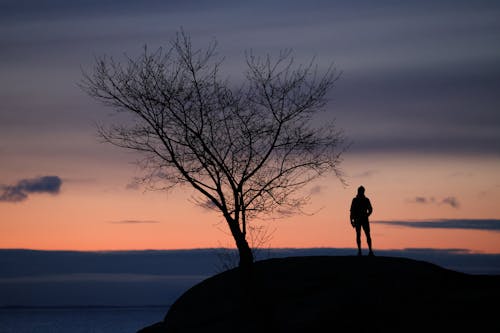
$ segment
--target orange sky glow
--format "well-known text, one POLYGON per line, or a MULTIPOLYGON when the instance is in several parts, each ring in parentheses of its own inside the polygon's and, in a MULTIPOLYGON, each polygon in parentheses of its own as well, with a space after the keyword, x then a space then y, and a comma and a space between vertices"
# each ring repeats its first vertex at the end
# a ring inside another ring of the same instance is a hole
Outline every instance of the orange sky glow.
MULTIPOLYGON (((30 196, 24 203, 0 203, 0 247, 54 250, 68 249, 75 250, 179 249, 235 246, 224 222, 218 214, 194 205, 190 199, 193 193, 187 188, 179 188, 167 193, 129 189, 125 187, 139 171, 129 164, 122 168, 103 186, 95 186, 94 181, 69 180, 64 183, 59 195, 42 194, 30 196)), ((500 217, 498 199, 500 192, 498 174, 499 158, 446 159, 429 157, 351 156, 347 154, 342 167, 346 175, 347 188, 333 177, 326 177, 310 187, 314 193, 305 214, 274 220, 254 221, 254 226, 261 226, 269 237, 262 247, 355 247, 354 232, 349 224, 348 215, 350 201, 355 194, 357 186, 364 185, 374 207, 371 221, 416 220, 467 218, 474 219, 500 217), (456 196, 457 208, 442 202, 442 198, 456 196), (434 198, 425 204, 413 201, 417 197, 434 198)), ((422 248, 465 249, 477 252, 500 253, 500 231, 449 229, 421 229, 372 223, 372 235, 374 247, 380 249, 422 248)), ((96 178, 95 170, 73 170, 83 179, 96 178)), ((118 168, 118 163, 106 162, 99 167, 101 172, 108 168, 118 168)))

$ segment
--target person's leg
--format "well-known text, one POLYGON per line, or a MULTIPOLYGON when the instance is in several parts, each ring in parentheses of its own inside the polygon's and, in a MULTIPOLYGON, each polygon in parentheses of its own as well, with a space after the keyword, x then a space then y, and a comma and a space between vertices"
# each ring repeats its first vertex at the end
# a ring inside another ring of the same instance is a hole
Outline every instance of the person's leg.
POLYGON ((364 225, 363 223, 363 229, 366 237, 369 250, 369 255, 373 255, 372 246, 372 242, 371 238, 370 231, 369 223, 365 223, 364 225))
POLYGON ((360 256, 362 254, 361 249, 361 226, 358 224, 356 224, 356 239, 358 250, 358 256, 360 256))

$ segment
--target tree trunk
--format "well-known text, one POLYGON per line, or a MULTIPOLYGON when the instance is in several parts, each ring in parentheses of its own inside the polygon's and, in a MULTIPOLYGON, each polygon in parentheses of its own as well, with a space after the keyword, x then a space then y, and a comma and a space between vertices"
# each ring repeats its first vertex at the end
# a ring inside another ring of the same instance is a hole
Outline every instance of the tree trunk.
POLYGON ((237 247, 239 252, 240 259, 239 263, 239 267, 245 269, 250 268, 252 265, 254 260, 252 251, 248 243, 244 237, 243 236, 241 240, 236 242, 237 247))
POLYGON ((250 268, 252 265, 254 260, 252 251, 244 235, 240 229, 238 223, 234 219, 230 218, 226 218, 228 224, 232 235, 235 241, 239 254, 239 267, 245 270, 250 268))

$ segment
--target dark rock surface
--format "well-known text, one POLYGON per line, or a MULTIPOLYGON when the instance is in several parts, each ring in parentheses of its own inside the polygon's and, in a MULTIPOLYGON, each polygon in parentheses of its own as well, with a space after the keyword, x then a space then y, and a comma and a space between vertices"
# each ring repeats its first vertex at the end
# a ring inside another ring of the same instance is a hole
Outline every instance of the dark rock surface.
POLYGON ((498 302, 500 298, 500 276, 469 275, 445 269, 429 263, 403 258, 381 257, 294 257, 261 261, 255 264, 250 277, 243 276, 237 268, 210 278, 191 288, 175 302, 162 322, 141 330, 140 333, 173 332, 392 332, 427 332, 500 331, 500 322, 497 316, 498 302))

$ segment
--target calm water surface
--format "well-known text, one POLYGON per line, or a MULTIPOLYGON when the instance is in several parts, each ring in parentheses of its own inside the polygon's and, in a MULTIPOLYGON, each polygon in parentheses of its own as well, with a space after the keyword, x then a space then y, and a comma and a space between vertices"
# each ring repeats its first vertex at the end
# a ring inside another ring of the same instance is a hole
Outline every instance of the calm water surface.
POLYGON ((0 333, 114 333, 136 333, 139 329, 162 320, 169 307, 139 307, 135 308, 131 307, 129 308, 44 308, 0 309, 0 333))

